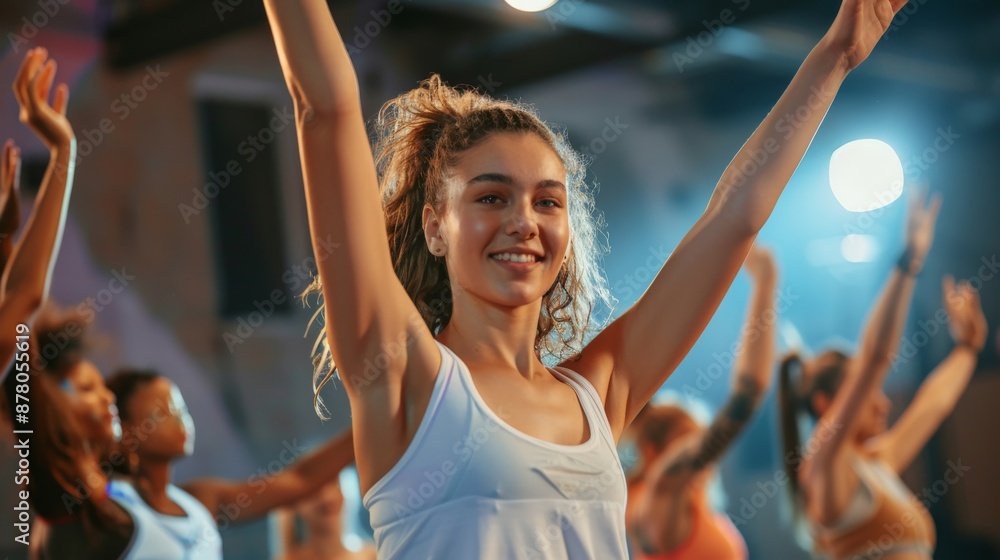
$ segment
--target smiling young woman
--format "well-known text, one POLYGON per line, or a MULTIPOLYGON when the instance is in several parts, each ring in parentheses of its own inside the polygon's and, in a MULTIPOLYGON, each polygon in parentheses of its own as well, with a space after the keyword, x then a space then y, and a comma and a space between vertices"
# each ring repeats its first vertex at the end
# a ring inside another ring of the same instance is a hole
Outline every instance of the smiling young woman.
POLYGON ((285 78, 295 103, 301 161, 313 248, 328 238, 342 245, 320 264, 314 291, 323 294, 325 325, 320 338, 316 390, 338 372, 350 399, 359 475, 381 558, 625 558, 625 481, 615 448, 617 439, 691 348, 715 311, 808 146, 846 75, 868 56, 906 0, 845 0, 830 30, 808 56, 784 94, 725 171, 705 213, 675 249, 638 303, 598 333, 590 312, 609 295, 596 262, 597 227, 579 159, 561 137, 524 106, 445 86, 436 76, 389 102, 378 116, 374 154, 369 148, 356 77, 347 51, 324 0, 264 0, 285 78), (749 177, 739 170, 780 137, 781 146, 749 177), (782 116, 808 106, 796 128, 781 135, 782 116), (454 448, 481 436, 472 455, 459 455, 454 448), (562 365, 546 368, 543 359, 562 365))

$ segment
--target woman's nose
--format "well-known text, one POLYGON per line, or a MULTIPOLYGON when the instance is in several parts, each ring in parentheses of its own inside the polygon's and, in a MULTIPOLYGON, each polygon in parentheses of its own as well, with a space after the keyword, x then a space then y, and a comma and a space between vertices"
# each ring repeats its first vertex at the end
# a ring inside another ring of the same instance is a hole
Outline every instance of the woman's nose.
POLYGON ((537 232, 537 223, 534 210, 529 203, 524 203, 518 202, 513 205, 511 209, 508 224, 507 233, 512 235, 518 234, 522 237, 528 237, 537 232))

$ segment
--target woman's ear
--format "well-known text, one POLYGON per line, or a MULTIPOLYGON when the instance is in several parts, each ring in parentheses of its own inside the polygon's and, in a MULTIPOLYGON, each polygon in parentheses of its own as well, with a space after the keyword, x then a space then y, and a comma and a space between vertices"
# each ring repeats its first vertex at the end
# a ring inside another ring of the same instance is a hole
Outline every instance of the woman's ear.
POLYGON ((422 218, 422 222, 428 249, 433 255, 441 255, 445 253, 445 248, 441 234, 441 225, 440 220, 430 205, 426 204, 423 209, 422 218))

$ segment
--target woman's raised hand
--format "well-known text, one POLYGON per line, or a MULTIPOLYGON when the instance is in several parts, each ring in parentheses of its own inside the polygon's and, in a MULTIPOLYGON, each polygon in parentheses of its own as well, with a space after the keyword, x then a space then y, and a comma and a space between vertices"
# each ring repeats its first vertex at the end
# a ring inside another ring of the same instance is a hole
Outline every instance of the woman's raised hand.
POLYGON ((50 149, 67 148, 76 141, 74 133, 65 113, 69 95, 68 86, 63 82, 57 87, 51 105, 49 98, 57 67, 56 61, 48 58, 47 50, 43 48, 36 48, 29 51, 24 59, 13 84, 13 90, 20 107, 20 120, 28 126, 45 144, 50 149))
POLYGON ((943 302, 949 318, 949 325, 952 336, 957 345, 969 347, 976 351, 981 350, 985 345, 988 333, 988 326, 982 309, 978 292, 972 288, 968 280, 962 280, 956 285, 953 277, 947 275, 943 281, 943 302))
POLYGON ((932 196, 929 202, 925 202, 926 198, 926 188, 920 188, 910 196, 905 235, 905 244, 906 248, 917 267, 921 267, 933 242, 936 222, 942 201, 940 195, 936 194, 932 196))
POLYGON ((866 60, 889 27, 897 12, 906 4, 908 0, 843 0, 840 10, 824 39, 827 45, 842 56, 848 70, 852 70, 866 60))

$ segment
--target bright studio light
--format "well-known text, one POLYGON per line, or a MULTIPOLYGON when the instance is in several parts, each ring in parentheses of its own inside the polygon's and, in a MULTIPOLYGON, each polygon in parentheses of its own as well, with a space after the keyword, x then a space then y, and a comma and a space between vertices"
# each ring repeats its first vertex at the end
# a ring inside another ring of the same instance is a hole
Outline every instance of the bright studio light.
POLYGON ((505 0, 508 4, 516 9, 527 12, 536 12, 544 10, 555 4, 557 0, 505 0))
POLYGON ((845 209, 854 212, 867 212, 887 205, 899 198, 903 189, 903 169, 899 157, 889 145, 879 140, 865 139, 847 143, 832 154, 830 165, 830 184, 836 198, 845 209))
POLYGON ((842 239, 841 246, 841 253, 845 260, 854 263, 869 262, 874 261, 878 251, 878 247, 876 239, 872 235, 849 234, 842 239))

